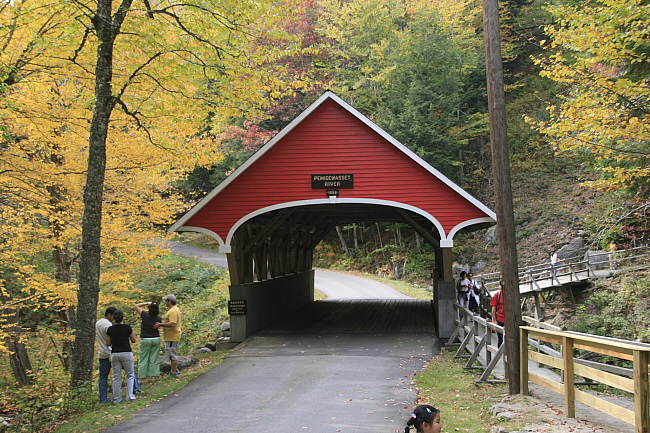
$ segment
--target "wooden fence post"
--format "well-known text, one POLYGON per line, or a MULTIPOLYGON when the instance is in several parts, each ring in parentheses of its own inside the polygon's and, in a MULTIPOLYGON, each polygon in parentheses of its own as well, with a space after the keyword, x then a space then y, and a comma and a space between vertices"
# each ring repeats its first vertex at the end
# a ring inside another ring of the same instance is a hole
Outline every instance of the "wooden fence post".
POLYGON ((521 393, 523 395, 529 395, 528 382, 528 330, 520 328, 520 371, 521 393))
POLYGON ((633 374, 634 382, 635 427, 635 433, 650 433, 650 416, 649 401, 648 364, 650 360, 650 353, 645 351, 635 350, 633 353, 634 370, 633 374))
POLYGON ((573 339, 569 337, 563 336, 563 351, 564 383, 565 407, 567 417, 571 418, 575 418, 575 397, 574 374, 573 349, 573 339))

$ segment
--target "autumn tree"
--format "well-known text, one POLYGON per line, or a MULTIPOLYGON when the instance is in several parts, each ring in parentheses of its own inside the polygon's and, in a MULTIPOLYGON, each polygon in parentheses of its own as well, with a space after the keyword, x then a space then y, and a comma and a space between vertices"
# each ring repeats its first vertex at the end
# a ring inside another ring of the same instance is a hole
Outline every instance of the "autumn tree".
MULTIPOLYGON (((292 14, 285 16, 280 22, 270 24, 281 27, 290 37, 286 39, 270 38, 262 38, 252 41, 251 49, 267 51, 272 46, 283 55, 268 59, 262 67, 274 73, 264 87, 269 102, 267 107, 256 115, 252 113, 243 113, 228 120, 228 124, 217 130, 210 129, 206 132, 215 139, 224 158, 207 167, 198 167, 177 185, 188 200, 195 200, 213 189, 276 134, 302 112, 326 90, 330 87, 333 74, 329 68, 324 67, 332 47, 331 40, 320 32, 318 26, 323 9, 319 0, 301 0, 292 5, 292 14), (290 48, 295 44, 299 50, 290 48)), ((264 34, 273 34, 273 29, 268 29, 264 34)))
POLYGON ((357 108, 428 162, 456 181, 469 180, 467 173, 477 168, 472 162, 474 156, 465 158, 465 152, 476 152, 486 145, 487 123, 485 112, 485 77, 482 56, 479 11, 475 2, 463 1, 451 5, 447 2, 433 1, 352 0, 346 2, 326 1, 327 10, 322 19, 322 32, 336 41, 338 49, 330 59, 331 67, 335 69, 333 86, 357 108))
MULTIPOLYGON (((3 285, 3 308, 29 301, 52 302, 67 307, 78 306, 72 381, 76 384, 89 383, 92 373, 94 329, 101 284, 112 289, 104 301, 116 300, 120 293, 134 289, 129 270, 161 252, 149 246, 154 228, 170 224, 174 214, 185 208, 181 198, 170 186, 196 165, 207 165, 220 157, 212 139, 201 134, 209 122, 215 131, 230 117, 263 109, 265 85, 275 92, 278 85, 260 63, 278 56, 273 47, 265 49, 260 45, 247 54, 252 42, 262 36, 260 22, 271 26, 288 11, 283 7, 262 2, 135 3, 128 0, 114 6, 110 1, 49 3, 36 0, 4 4, 4 23, 17 23, 1 27, 9 37, 2 53, 4 89, 2 124, 7 137, 0 150, 0 194, 4 204, 0 229, 8 247, 0 250, 11 268, 12 294, 3 285), (63 264, 62 272, 35 266, 33 258, 58 249, 63 253, 51 261, 63 264), (117 274, 105 265, 118 261, 123 269, 117 274), (20 53, 30 52, 35 53, 24 60, 20 53)), ((284 54, 295 49, 290 37, 264 28, 264 38, 284 37, 284 54)))
POLYGON ((551 139, 558 152, 566 152, 591 158, 601 177, 591 183, 594 187, 629 191, 639 200, 647 200, 650 189, 650 88, 647 83, 650 70, 650 26, 650 3, 640 0, 607 0, 577 4, 569 2, 560 3, 549 8, 558 24, 546 27, 548 38, 545 42, 550 54, 537 60, 543 69, 542 74, 558 83, 562 90, 560 102, 548 105, 549 119, 541 119, 530 116, 529 120, 551 139))

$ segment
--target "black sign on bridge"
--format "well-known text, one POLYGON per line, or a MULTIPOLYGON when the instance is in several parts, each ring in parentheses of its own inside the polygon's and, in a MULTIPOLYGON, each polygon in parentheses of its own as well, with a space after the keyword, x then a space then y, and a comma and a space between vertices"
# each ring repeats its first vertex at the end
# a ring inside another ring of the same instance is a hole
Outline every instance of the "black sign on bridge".
POLYGON ((231 315, 243 315, 247 314, 247 301, 245 300, 235 300, 231 301, 228 301, 228 314, 231 315))
POLYGON ((324 189, 335 190, 341 188, 354 188, 354 174, 312 174, 312 189, 324 189))

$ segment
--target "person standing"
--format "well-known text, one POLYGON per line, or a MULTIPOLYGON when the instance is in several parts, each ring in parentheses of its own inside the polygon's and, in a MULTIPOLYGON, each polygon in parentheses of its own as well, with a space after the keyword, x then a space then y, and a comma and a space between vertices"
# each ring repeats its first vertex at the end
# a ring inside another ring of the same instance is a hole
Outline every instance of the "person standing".
POLYGON ((107 330, 107 344, 112 346, 111 365, 113 372, 113 381, 112 385, 113 393, 113 403, 118 403, 122 401, 122 379, 121 372, 124 368, 126 383, 126 400, 135 400, 134 389, 135 376, 134 371, 134 359, 130 343, 136 343, 135 335, 130 325, 122 323, 125 314, 120 310, 114 310, 113 318, 116 323, 107 330))
POLYGON ((182 315, 177 305, 177 301, 174 294, 169 294, 162 298, 168 309, 163 318, 163 321, 154 323, 154 329, 163 328, 163 338, 166 358, 170 359, 170 376, 174 377, 178 377, 179 373, 178 366, 178 347, 181 336, 181 329, 182 315))
POLYGON ((160 334, 158 329, 154 329, 155 322, 163 322, 159 315, 159 307, 157 302, 144 302, 135 304, 135 309, 137 313, 141 318, 140 339, 138 366, 138 377, 146 381, 148 377, 156 377, 160 375, 160 334), (142 306, 148 306, 148 311, 143 310, 142 306))
MULTIPOLYGON (((500 281, 499 289, 492 298, 490 302, 491 308, 491 316, 492 322, 502 327, 504 326, 504 320, 505 322, 504 313, 503 291, 504 281, 500 281)), ((497 332, 498 343, 498 347, 502 346, 503 340, 503 335, 501 332, 497 332)))
POLYGON ((110 305, 105 311, 104 317, 97 321, 95 326, 96 330, 96 336, 98 348, 99 368, 99 376, 98 380, 99 398, 100 403, 108 403, 108 378, 111 368, 111 362, 110 358, 111 354, 111 348, 107 343, 107 330, 112 326, 113 314, 117 309, 110 305))
POLYGON ((467 276, 467 271, 461 271, 459 281, 458 279, 457 285, 458 301, 461 307, 465 307, 468 306, 468 302, 469 286, 470 282, 467 276))
POLYGON ((552 251, 550 258, 552 277, 556 277, 557 270, 558 256, 557 251, 552 251))
POLYGON ((480 300, 481 294, 481 289, 479 284, 474 278, 472 273, 468 273, 467 277, 469 281, 468 304, 469 309, 475 314, 479 313, 480 300))

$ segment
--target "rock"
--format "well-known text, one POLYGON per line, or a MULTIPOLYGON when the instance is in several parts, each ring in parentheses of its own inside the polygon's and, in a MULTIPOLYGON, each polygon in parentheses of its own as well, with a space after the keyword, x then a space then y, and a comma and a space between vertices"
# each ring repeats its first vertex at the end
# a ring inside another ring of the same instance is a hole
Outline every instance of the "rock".
POLYGON ((558 259, 561 260, 574 257, 581 255, 583 250, 585 246, 585 241, 583 237, 577 237, 570 240, 569 243, 558 250, 558 259))
POLYGON ((584 260, 588 261, 591 269, 596 270, 607 268, 612 266, 613 258, 613 254, 603 251, 597 251, 587 250, 584 256, 584 260))
POLYGON ((495 242, 497 239, 497 229, 496 225, 494 225, 487 229, 484 235, 483 236, 483 241, 486 243, 495 242))
MULTIPOLYGON (((183 369, 189 367, 193 365, 197 362, 197 358, 194 356, 178 356, 178 365, 179 369, 183 369)), ((161 372, 165 373, 171 371, 171 364, 169 360, 164 356, 160 356, 160 368, 161 372)))
POLYGON ((212 351, 216 351, 217 344, 216 340, 215 342, 210 342, 206 343, 205 347, 210 349, 212 351))
POLYGON ((196 349, 193 353, 194 355, 198 355, 212 352, 212 349, 211 349, 207 347, 201 347, 203 348, 196 349))
POLYGON ((223 331, 230 331, 231 327, 230 326, 230 322, 223 322, 220 326, 220 330, 223 331))
POLYGON ((506 403, 498 403, 492 406, 492 414, 495 416, 501 416, 501 413, 506 412, 517 412, 518 409, 517 406, 508 404, 506 403))
POLYGON ((228 350, 232 349, 238 345, 240 343, 232 342, 230 341, 230 337, 222 337, 217 340, 217 345, 216 350, 221 351, 228 350))
POLYGON ((497 426, 492 426, 490 430, 490 433, 509 433, 509 431, 505 428, 497 426))
POLYGON ((485 268, 486 264, 484 261, 480 261, 471 266, 470 271, 472 273, 475 275, 479 274, 484 268, 485 268))

